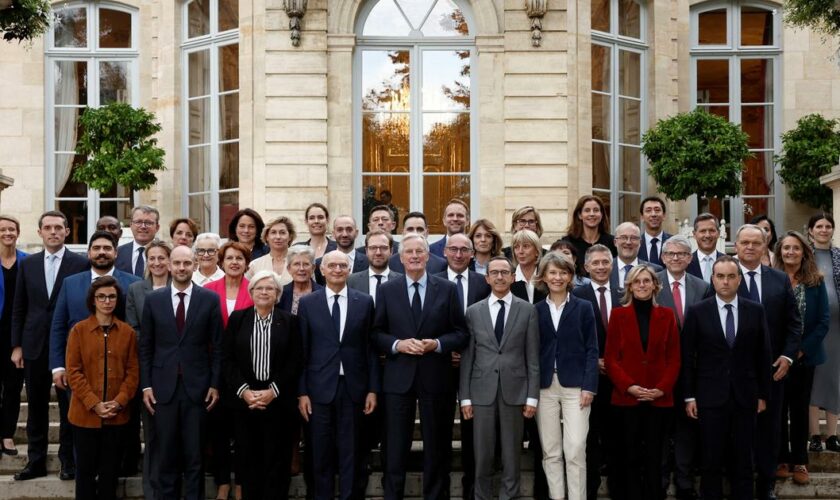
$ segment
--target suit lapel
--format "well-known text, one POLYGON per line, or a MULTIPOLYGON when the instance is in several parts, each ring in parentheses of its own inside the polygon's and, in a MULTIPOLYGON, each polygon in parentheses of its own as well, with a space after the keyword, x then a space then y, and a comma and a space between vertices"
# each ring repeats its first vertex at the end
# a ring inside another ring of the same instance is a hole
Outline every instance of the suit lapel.
POLYGON ((346 337, 346 332, 353 331, 350 326, 355 325, 360 308, 358 302, 359 298, 355 294, 351 294, 348 288, 347 307, 344 331, 345 335, 343 336, 339 335, 340 342, 343 342, 346 337))
POLYGON ((193 285, 193 290, 189 306, 187 309, 186 313, 184 329, 179 338, 179 343, 185 337, 187 332, 190 330, 195 317, 199 314, 197 310, 201 305, 200 292, 196 293, 199 288, 198 286, 193 285))
POLYGON ((423 301, 420 323, 416 327, 416 331, 419 332, 429 313, 428 311, 431 309, 431 305, 434 298, 439 292, 437 285, 427 273, 427 280, 425 298, 423 301))
POLYGON ((493 344, 498 347, 499 343, 495 336, 495 331, 489 309, 490 297, 482 302, 479 308, 479 316, 482 317, 478 320, 483 324, 483 328, 478 329, 479 333, 481 331, 487 332, 487 334, 490 338, 493 344))
MULTIPOLYGON (((521 308, 521 304, 518 304, 516 300, 513 300, 511 304, 510 311, 508 315, 507 321, 505 323, 502 339, 500 344, 500 348, 504 346, 508 339, 511 335, 511 331, 514 327, 514 323, 516 322, 521 308)), ((495 333, 493 336, 495 337, 495 333)))

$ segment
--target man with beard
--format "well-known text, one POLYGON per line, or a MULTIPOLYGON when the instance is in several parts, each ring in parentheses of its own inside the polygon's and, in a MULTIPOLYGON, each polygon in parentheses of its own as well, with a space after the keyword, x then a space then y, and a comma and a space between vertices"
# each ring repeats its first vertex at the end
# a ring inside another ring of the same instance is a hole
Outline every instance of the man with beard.
MULTIPOLYGON (((359 251, 354 247, 356 238, 358 234, 358 229, 354 218, 347 215, 341 215, 336 217, 333 223, 333 237, 336 242, 338 250, 348 255, 350 263, 350 274, 366 270, 369 266, 368 259, 365 253, 359 251)), ((318 284, 325 285, 326 281, 320 269, 322 258, 316 260, 315 265, 315 279, 318 284)))

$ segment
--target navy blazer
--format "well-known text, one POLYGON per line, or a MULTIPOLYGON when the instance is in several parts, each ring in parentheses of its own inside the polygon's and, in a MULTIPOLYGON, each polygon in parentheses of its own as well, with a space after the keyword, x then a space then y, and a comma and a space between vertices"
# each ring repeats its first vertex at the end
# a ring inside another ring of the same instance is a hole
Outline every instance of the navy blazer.
MULTIPOLYGON (((447 270, 448 264, 446 260, 442 258, 430 253, 426 266, 426 272, 431 275, 435 275, 447 270)), ((394 254, 389 259, 389 268, 394 271, 405 274, 405 269, 403 263, 401 262, 399 254, 394 254)))
POLYGON ((375 338, 373 334, 374 304, 370 295, 347 287, 347 307, 344 331, 339 340, 339 333, 335 328, 327 301, 326 289, 323 288, 302 298, 299 303, 298 316, 304 356, 304 368, 300 377, 298 394, 309 396, 314 404, 331 404, 335 399, 338 387, 340 366, 343 366, 346 387, 352 401, 360 405, 364 404, 366 394, 380 392, 379 362, 375 347, 375 338))
MULTIPOLYGON (((762 265, 761 270, 761 303, 764 307, 767 323, 769 328, 771 348, 774 360, 783 355, 795 361, 798 353, 802 335, 802 319, 793 294, 793 290, 788 277, 784 272, 762 265)), ((747 287, 748 276, 743 275, 738 291, 738 296, 748 298, 749 294, 747 287)))
MULTIPOLYGON (((92 271, 88 270, 70 276, 65 279, 57 300, 50 331, 50 353, 49 366, 50 370, 65 367, 66 347, 69 333, 75 324, 89 317, 91 313, 87 308, 86 297, 92 281, 92 271)), ((126 321, 126 294, 131 284, 142 280, 132 274, 126 273, 114 268, 113 276, 119 284, 120 290, 119 302, 114 314, 119 320, 126 321)))
POLYGON ((445 234, 443 237, 433 243, 429 244, 429 253, 445 259, 444 251, 446 244, 447 240, 447 236, 445 234))
MULTIPOLYGON (((369 269, 369 262, 365 252, 356 251, 352 271, 353 273, 369 269)), ((315 266, 314 279, 318 284, 323 285, 326 283, 325 279, 320 270, 322 258, 318 258, 315 262, 315 266)))
POLYGON ((698 407, 720 407, 732 401, 742 408, 756 408, 758 398, 767 400, 770 394, 771 368, 772 363, 768 328, 763 308, 758 304, 742 297, 738 297, 738 324, 734 346, 730 349, 721 326, 716 297, 712 296, 697 303, 687 309, 681 337, 682 359, 682 381, 684 385, 684 398, 696 398, 698 407))
POLYGON ((459 303, 455 284, 441 278, 427 274, 427 285, 421 319, 418 325, 414 322, 408 296, 407 278, 390 280, 379 287, 375 312, 374 328, 378 349, 386 355, 383 379, 383 392, 393 394, 403 394, 417 386, 422 394, 455 394, 457 382, 451 376, 451 352, 462 349, 468 341, 468 334, 464 315, 459 303), (407 338, 424 339, 438 339, 442 352, 432 352, 419 356, 400 353, 391 351, 395 342, 407 338))
MULTIPOLYGON (((607 326, 601 319, 601 314, 598 296, 590 284, 585 284, 576 287, 572 292, 572 295, 587 301, 591 304, 595 318, 598 348, 599 350, 599 358, 603 358, 606 346, 607 326)), ((621 307, 621 296, 616 288, 610 287, 611 308, 616 308, 621 307)))
MULTIPOLYGON (((640 243, 640 247, 638 257, 640 260, 649 261, 649 259, 645 237, 644 230, 642 230, 642 238, 640 243)), ((658 248, 660 260, 661 263, 661 255, 664 242, 673 235, 663 231, 661 237, 661 239, 658 243, 658 248)))
POLYGON ((65 247, 65 252, 59 267, 51 296, 47 295, 45 272, 45 252, 41 251, 24 258, 19 264, 12 315, 11 334, 11 347, 22 347, 24 360, 36 360, 45 354, 49 356, 48 348, 51 323, 57 300, 66 277, 83 271, 89 267, 89 260, 65 247))
POLYGON ((561 314, 559 325, 553 324, 549 305, 544 299, 535 305, 538 314, 540 337, 540 387, 544 389, 550 387, 555 368, 559 383, 565 387, 576 387, 597 394, 599 373, 598 362, 599 354, 596 333, 595 316, 591 305, 585 300, 569 294, 569 299, 561 314))
POLYGON ((830 325, 830 314, 828 296, 824 279, 819 285, 805 288, 805 314, 803 318, 803 333, 800 346, 803 356, 799 361, 808 366, 814 366, 824 363, 827 357, 823 342, 830 325))
MULTIPOLYGON (((464 308, 464 309, 489 296, 491 292, 490 286, 487 282, 485 276, 475 272, 474 270, 467 273, 468 284, 467 293, 467 303, 464 308)), ((448 280, 448 268, 446 271, 435 274, 435 276, 448 280)))
POLYGON ((209 388, 220 388, 222 326, 221 311, 218 294, 193 284, 183 332, 178 335, 172 298, 172 287, 168 286, 154 291, 146 296, 139 338, 139 349, 141 389, 151 388, 158 403, 167 404, 173 397, 180 374, 187 395, 194 403, 203 405, 209 388))
MULTIPOLYGON (((291 313, 291 310, 293 302, 293 298, 294 282, 292 282, 287 284, 283 287, 280 300, 277 305, 283 311, 291 313)), ((324 287, 313 280, 311 283, 313 292, 320 290, 324 287)))
POLYGON ((531 304, 535 305, 546 298, 547 294, 535 286, 533 296, 533 302, 530 301, 528 295, 525 281, 515 281, 511 286, 510 290, 513 295, 531 304))
POLYGON ((134 274, 134 270, 132 266, 133 241, 119 246, 117 250, 117 256, 115 262, 114 267, 119 270, 129 274, 134 274))
MULTIPOLYGON (((0 312, 1 314, 5 303, 5 283, 3 273, 5 272, 5 268, 0 265, 0 312)), ((18 269, 20 269, 19 265, 23 258, 27 257, 29 254, 16 249, 16 259, 15 264, 18 265, 18 269)))
MULTIPOLYGON (((686 272, 703 280, 703 277, 698 256, 698 252, 696 249, 692 254, 692 259, 687 268, 686 267, 686 272)), ((715 259, 726 254, 719 252, 716 251, 715 259)))
MULTIPOLYGON (((617 257, 613 262, 610 277, 610 282, 611 288, 619 291, 619 293, 623 293, 624 283, 619 283, 619 267, 624 267, 624 265, 617 257)), ((663 270, 663 267, 653 263, 643 260, 639 255, 638 260, 639 264, 645 264, 649 266, 657 273, 663 270)))

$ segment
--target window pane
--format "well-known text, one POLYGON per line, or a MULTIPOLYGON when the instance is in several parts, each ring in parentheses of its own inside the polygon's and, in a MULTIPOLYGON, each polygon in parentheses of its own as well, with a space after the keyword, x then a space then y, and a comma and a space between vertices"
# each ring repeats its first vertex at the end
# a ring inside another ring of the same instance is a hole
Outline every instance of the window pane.
MULTIPOLYGON (((99 207, 100 207, 100 215, 113 215, 123 224, 128 225, 130 220, 130 212, 133 205, 130 199, 124 200, 106 200, 100 201, 99 207)), ((128 191, 124 188, 120 187, 124 191, 128 191)))
POLYGON ((428 17, 422 28, 423 35, 428 36, 465 36, 469 34, 469 30, 464 16, 462 12, 452 0, 437 0, 437 3, 428 17))
POLYGON ((623 191, 641 192, 641 153, 640 148, 624 146, 619 146, 620 176, 620 182, 619 189, 623 191))
POLYGON ((398 224, 397 233, 403 216, 410 211, 409 179, 408 175, 387 176, 365 175, 362 177, 363 207, 363 219, 367 222, 370 210, 377 205, 388 205, 393 211, 398 224))
POLYGON ((397 0, 397 3, 401 8, 413 28, 419 30, 423 21, 431 9, 434 2, 433 0, 397 0))
POLYGON ((56 10, 53 25, 55 47, 87 47, 87 9, 84 7, 69 7, 56 10))
POLYGON ((219 59, 220 69, 219 88, 221 92, 239 89, 239 84, 238 43, 219 47, 219 59))
POLYGON ((362 166, 363 172, 409 172, 409 118, 407 114, 383 113, 365 113, 363 117, 362 152, 362 166))
POLYGON ((641 200, 641 196, 636 194, 618 193, 618 207, 619 209, 618 220, 624 222, 632 222, 636 224, 639 224, 640 215, 638 210, 641 200))
POLYGON ((637 0, 619 0, 619 34, 623 36, 633 37, 633 38, 641 39, 641 7, 637 0))
POLYGON ((750 46, 773 45, 773 15, 772 11, 758 7, 744 6, 741 10, 741 46, 750 46))
POLYGON ((210 166, 210 146, 201 146, 189 148, 189 182, 188 189, 190 193, 199 192, 205 192, 210 190, 211 167, 210 166))
POLYGON ((697 103, 729 103, 729 64, 728 60, 697 60, 697 103))
POLYGON ((609 190, 611 174, 610 165, 610 144, 593 142, 592 147, 593 184, 593 189, 600 189, 609 190))
POLYGON ((54 68, 55 104, 81 104, 86 105, 88 100, 87 93, 87 63, 83 61, 56 61, 54 68))
POLYGON ((641 54, 635 52, 619 50, 619 91, 621 95, 639 98, 641 97, 640 91, 641 87, 641 54))
POLYGON ((130 89, 129 66, 129 62, 99 62, 100 82, 100 105, 105 105, 113 102, 130 103, 130 89))
POLYGON ((70 228, 70 236, 64 241, 68 244, 86 244, 88 239, 87 220, 88 201, 84 200, 56 200, 55 204, 55 208, 65 214, 67 217, 70 228))
POLYGON ((409 78, 410 64, 408 51, 364 51, 362 55, 362 110, 385 110, 400 111, 409 110, 410 95, 409 78))
POLYGON ((231 189, 235 189, 239 187, 239 142, 227 143, 220 146, 219 190, 231 189))
POLYGON ((84 108, 76 108, 68 107, 66 108, 55 108, 54 113, 54 124, 55 130, 54 143, 55 151, 62 152, 75 152, 78 137, 81 133, 81 127, 78 119, 84 108))
POLYGON ((423 172, 470 172, 470 113, 426 113, 423 117, 424 136, 423 151, 423 172))
POLYGON ((70 198, 87 198, 88 193, 88 189, 86 184, 78 182, 72 180, 72 174, 75 169, 86 161, 84 156, 72 154, 55 154, 55 194, 57 197, 70 198))
POLYGON ((411 29, 408 23, 398 9, 393 0, 380 0, 373 8, 366 19, 363 31, 363 36, 406 36, 410 34, 411 29))
POLYGON ((189 101, 188 111, 189 113, 189 145, 210 143, 210 98, 208 97, 189 101))
MULTIPOLYGON (((753 152, 754 157, 745 161, 745 169, 743 175, 743 182, 742 193, 745 195, 773 195, 774 176, 773 153, 769 152, 753 152)), ((757 211, 756 215, 762 213, 757 211)))
POLYGON ((102 48, 131 48, 132 44, 132 17, 130 13, 106 8, 100 8, 99 13, 99 46, 102 48))
POLYGON ((423 110, 456 110, 469 109, 470 103, 470 56, 469 51, 423 51, 423 110))
POLYGON ((610 140, 611 136, 611 100, 609 95, 592 94, 592 139, 610 140))
POLYGON ((445 176, 423 176, 423 202, 424 212, 427 218, 429 234, 439 234, 447 232, 442 222, 444 209, 448 200, 455 198, 462 199, 469 207, 470 203, 470 177, 466 175, 449 175, 445 176))
POLYGON ((188 38, 193 38, 209 34, 210 30, 210 6, 211 0, 191 0, 188 6, 188 38))
POLYGON ((706 111, 729 120, 729 106, 712 106, 698 105, 698 108, 706 111))
POLYGON ((727 9, 724 8, 703 12, 698 15, 698 43, 701 45, 727 45, 727 9))
POLYGON ((773 68, 771 59, 741 59, 741 88, 742 102, 760 103, 765 102, 773 102, 773 68))
POLYGON ((220 140, 230 140, 239 138, 239 92, 225 95, 219 98, 220 106, 219 112, 220 122, 220 140))
MULTIPOLYGON (((189 213, 189 217, 195 221, 200 228, 208 228, 204 230, 209 230, 211 222, 211 200, 210 195, 192 195, 188 197, 189 213)), ((226 232, 228 227, 227 224, 220 224, 219 230, 226 232)), ((223 237, 227 237, 227 234, 219 234, 223 237)))
POLYGON ((204 96, 210 94, 210 75, 209 50, 194 51, 188 55, 189 89, 189 97, 204 96))
POLYGON ((623 98, 620 98, 620 141, 629 144, 639 144, 641 136, 641 101, 623 98))
POLYGON ((604 32, 610 32, 610 10, 611 0, 592 0, 591 7, 591 29, 604 32))
MULTIPOLYGON (((219 234, 224 238, 229 238, 228 228, 234 216, 239 210, 239 191, 232 191, 219 194, 220 211, 219 234)), ((209 223, 204 225, 199 224, 199 229, 203 228, 209 228, 209 223)))
POLYGON ((239 2, 238 0, 219 0, 218 25, 219 31, 225 31, 237 28, 239 20, 238 16, 239 2))
POLYGON ((595 44, 592 44, 591 54, 592 60, 592 90, 596 90, 604 92, 610 92, 611 86, 610 80, 611 68, 611 48, 595 44))
POLYGON ((749 135, 748 148, 763 149, 772 149, 774 144, 773 131, 773 108, 770 104, 765 106, 742 106, 742 129, 749 135))

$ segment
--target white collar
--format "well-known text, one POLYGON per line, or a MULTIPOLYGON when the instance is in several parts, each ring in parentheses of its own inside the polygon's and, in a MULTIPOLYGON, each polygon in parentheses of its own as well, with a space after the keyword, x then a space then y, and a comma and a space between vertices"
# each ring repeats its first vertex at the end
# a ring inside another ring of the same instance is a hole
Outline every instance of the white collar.
POLYGON ((63 245, 59 250, 54 253, 51 254, 48 250, 44 249, 45 255, 45 260, 48 256, 52 255, 56 256, 56 258, 60 260, 62 259, 64 255, 66 250, 66 246, 63 245))
POLYGON ((390 271, 389 267, 386 267, 384 271, 380 273, 376 273, 373 269, 369 267, 368 269, 369 273, 369 278, 373 278, 375 276, 380 275, 378 276, 383 276, 387 279, 389 277, 390 271))
POLYGON ((738 308, 738 297, 736 294, 735 296, 732 300, 732 301, 728 303, 722 300, 719 295, 716 294, 715 296, 718 309, 723 309, 725 305, 730 304, 731 304, 736 311, 738 308))
POLYGON ((674 278, 670 271, 666 271, 669 285, 673 285, 674 282, 679 282, 682 287, 685 288, 686 277, 686 273, 684 271, 682 278, 678 279, 674 278))
POLYGON ((609 280, 606 284, 600 285, 594 282, 595 281, 590 281, 590 284, 595 292, 599 294, 599 288, 603 286, 605 288, 605 292, 608 293, 611 291, 609 280))
POLYGON ((697 256, 699 261, 703 261, 706 258, 710 258, 715 261, 716 255, 716 251, 713 251, 713 253, 709 254, 704 253, 703 251, 698 248, 696 252, 697 252, 697 256))
MULTIPOLYGON (((191 296, 193 289, 193 284, 191 280, 188 286, 184 291, 183 289, 183 291, 187 297, 191 297, 191 296)), ((183 293, 174 286, 171 286, 171 295, 173 299, 178 297, 178 293, 183 293)))
POLYGON ((747 276, 749 272, 754 272, 760 277, 762 274, 762 268, 763 266, 759 264, 754 270, 750 270, 748 269, 739 262, 739 264, 738 264, 741 269, 743 276, 747 276))
POLYGON ((490 300, 490 304, 493 305, 497 304, 499 302, 504 302, 508 307, 512 304, 513 296, 512 292, 509 291, 504 297, 498 298, 495 294, 491 293, 490 300))
POLYGON ((326 295, 328 300, 330 300, 335 296, 337 295, 346 299, 348 296, 347 286, 345 285, 342 290, 337 293, 333 292, 329 287, 325 287, 326 295))
POLYGON ((468 279, 468 275, 469 269, 465 269, 462 273, 457 273, 454 271, 449 267, 447 267, 447 269, 448 279, 451 281, 455 281, 457 276, 460 274, 464 279, 468 279))
POLYGON ((113 276, 115 268, 113 266, 109 271, 104 274, 99 275, 101 274, 96 273, 92 268, 91 271, 91 282, 95 281, 95 280, 104 276, 113 276))

